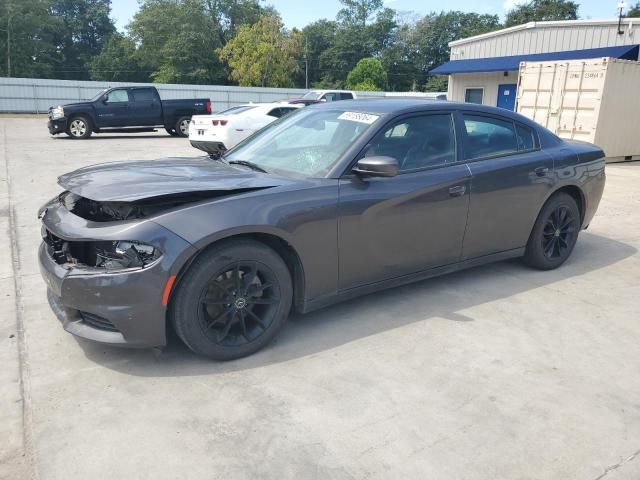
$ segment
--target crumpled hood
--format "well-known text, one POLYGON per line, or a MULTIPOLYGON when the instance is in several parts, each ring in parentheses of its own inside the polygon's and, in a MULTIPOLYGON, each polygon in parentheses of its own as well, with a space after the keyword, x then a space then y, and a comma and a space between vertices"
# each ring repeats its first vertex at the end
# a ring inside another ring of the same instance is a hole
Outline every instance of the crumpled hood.
POLYGON ((102 202, 113 201, 134 201, 161 196, 191 192, 228 191, 280 186, 292 182, 286 179, 248 170, 243 167, 236 168, 219 161, 212 160, 206 157, 200 158, 169 158, 158 160, 115 162, 106 163, 85 167, 63 175, 58 178, 58 184, 65 189, 79 196, 102 202))

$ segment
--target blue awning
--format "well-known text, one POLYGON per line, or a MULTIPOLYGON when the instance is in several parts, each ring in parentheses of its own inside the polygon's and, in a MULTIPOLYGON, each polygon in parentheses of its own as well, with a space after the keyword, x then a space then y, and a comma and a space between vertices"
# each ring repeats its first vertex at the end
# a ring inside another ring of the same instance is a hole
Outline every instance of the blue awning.
POLYGON ((519 70, 519 63, 525 61, 538 61, 571 60, 605 57, 611 57, 621 59, 634 60, 638 60, 639 49, 640 45, 625 45, 619 46, 578 50, 521 55, 463 60, 454 60, 437 67, 429 72, 430 74, 443 75, 461 73, 515 71, 519 70))

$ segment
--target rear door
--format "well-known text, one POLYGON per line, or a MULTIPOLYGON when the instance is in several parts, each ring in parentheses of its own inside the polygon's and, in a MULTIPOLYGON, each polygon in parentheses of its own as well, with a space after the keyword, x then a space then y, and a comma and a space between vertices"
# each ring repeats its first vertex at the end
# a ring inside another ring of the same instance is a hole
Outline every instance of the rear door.
POLYGON ((343 290, 422 271, 434 267, 458 262, 460 256, 468 211, 470 174, 467 166, 459 158, 456 146, 455 126, 452 113, 445 111, 408 116, 395 121, 385 127, 364 150, 361 156, 390 156, 399 160, 400 174, 390 178, 363 178, 349 173, 339 181, 339 288, 343 290))
POLYGON ((116 88, 108 92, 99 100, 95 103, 97 127, 112 127, 129 126, 131 121, 129 115, 129 107, 130 101, 128 88, 116 88))
POLYGON ((464 155, 471 172, 471 192, 468 223, 463 246, 463 260, 524 247, 540 209, 554 184, 552 157, 539 148, 539 140, 534 129, 505 117, 467 111, 460 113, 459 122, 464 138, 464 155))
POLYGON ((157 91, 153 88, 135 88, 130 90, 131 101, 129 107, 130 125, 141 126, 150 126, 162 124, 162 108, 157 91))

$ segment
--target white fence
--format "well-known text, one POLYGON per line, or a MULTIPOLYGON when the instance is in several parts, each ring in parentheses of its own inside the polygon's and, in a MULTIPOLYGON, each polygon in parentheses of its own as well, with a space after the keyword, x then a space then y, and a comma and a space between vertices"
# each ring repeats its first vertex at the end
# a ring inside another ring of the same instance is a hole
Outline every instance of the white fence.
MULTIPOLYGON (((90 99, 100 91, 104 89, 117 86, 148 85, 156 86, 162 99, 199 98, 210 98, 214 111, 219 111, 240 103, 276 101, 302 96, 307 90, 299 89, 196 85, 156 84, 81 81, 17 78, 0 78, 0 112, 21 113, 47 113, 48 107, 90 99)), ((437 99, 442 97, 445 93, 398 92, 357 92, 360 97, 406 96, 437 99)))

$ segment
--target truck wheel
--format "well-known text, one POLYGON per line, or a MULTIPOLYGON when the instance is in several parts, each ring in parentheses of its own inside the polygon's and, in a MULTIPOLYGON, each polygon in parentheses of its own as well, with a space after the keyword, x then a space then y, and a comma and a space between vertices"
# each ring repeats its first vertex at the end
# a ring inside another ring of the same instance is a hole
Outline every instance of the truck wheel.
POLYGON ((169 128, 165 128, 166 131, 169 135, 174 136, 178 136, 178 135, 174 129, 169 128))
POLYGON ((90 137, 92 133, 92 128, 91 123, 89 119, 83 116, 77 116, 71 118, 68 125, 66 133, 73 139, 85 139, 90 137))
POLYGON ((183 137, 188 137, 189 133, 189 129, 190 117, 180 117, 176 123, 175 131, 178 136, 183 137))

